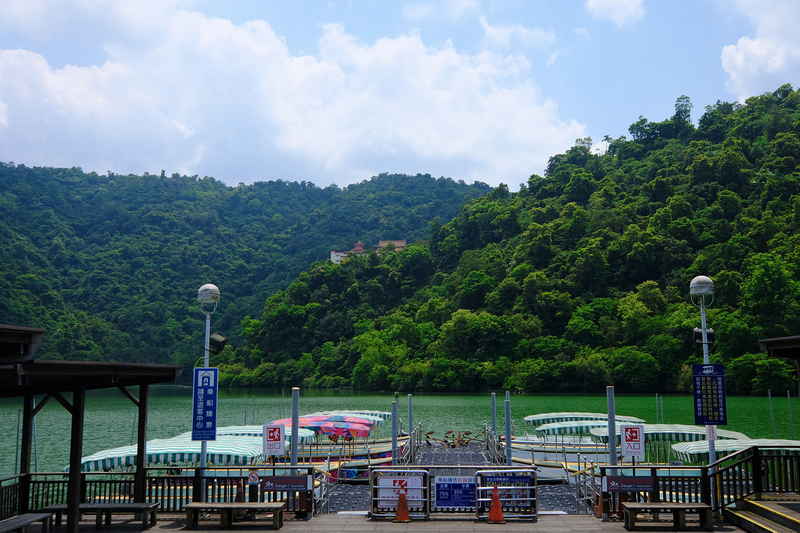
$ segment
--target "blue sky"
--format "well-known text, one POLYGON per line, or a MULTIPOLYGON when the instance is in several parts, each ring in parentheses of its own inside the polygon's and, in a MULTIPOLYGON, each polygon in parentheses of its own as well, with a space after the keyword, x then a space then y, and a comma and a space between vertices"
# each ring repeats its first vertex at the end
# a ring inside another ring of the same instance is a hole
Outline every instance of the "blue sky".
POLYGON ((423 173, 517 188, 533 174, 542 174, 548 159, 589 135, 599 151, 604 136, 621 137, 641 115, 656 122, 671 117, 677 97, 690 96, 695 124, 707 105, 772 92, 784 83, 800 86, 800 2, 793 0, 507 0, 392 1, 100 0, 0 0, 0 160, 33 166, 82 167, 86 172, 206 174, 231 185, 278 179, 344 186, 381 173, 423 173))

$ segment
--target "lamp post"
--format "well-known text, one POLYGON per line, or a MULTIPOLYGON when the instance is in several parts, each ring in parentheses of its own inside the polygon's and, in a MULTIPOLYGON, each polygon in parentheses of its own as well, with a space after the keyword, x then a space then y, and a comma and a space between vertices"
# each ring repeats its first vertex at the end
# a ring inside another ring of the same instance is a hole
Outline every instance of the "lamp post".
MULTIPOLYGON (((709 362, 708 336, 707 332, 705 308, 713 303, 713 282, 708 276, 696 276, 690 283, 690 298, 693 305, 700 307, 701 313, 701 329, 704 364, 708 366, 709 362)), ((716 428, 712 426, 710 435, 708 424, 706 426, 706 433, 708 441, 709 451, 709 463, 714 463, 716 460, 715 448, 716 428)))
MULTIPOLYGON (((201 311, 205 314, 206 318, 204 353, 204 368, 209 368, 210 336, 210 326, 211 316, 216 309, 220 299, 220 292, 217 286, 210 284, 204 284, 198 291, 198 302, 200 303, 201 311)), ((201 454, 200 461, 204 476, 207 465, 207 440, 201 440, 201 454)))

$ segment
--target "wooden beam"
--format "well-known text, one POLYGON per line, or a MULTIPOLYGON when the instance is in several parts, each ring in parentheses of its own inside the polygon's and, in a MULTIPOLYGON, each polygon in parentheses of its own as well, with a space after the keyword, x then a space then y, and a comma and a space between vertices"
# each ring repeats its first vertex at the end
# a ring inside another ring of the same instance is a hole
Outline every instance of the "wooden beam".
POLYGON ((122 385, 118 385, 119 390, 121 390, 138 408, 140 405, 140 400, 135 397, 126 387, 122 385))
POLYGON ((74 415, 74 409, 72 405, 59 393, 57 392, 52 394, 52 397, 56 398, 56 399, 70 414, 74 415))

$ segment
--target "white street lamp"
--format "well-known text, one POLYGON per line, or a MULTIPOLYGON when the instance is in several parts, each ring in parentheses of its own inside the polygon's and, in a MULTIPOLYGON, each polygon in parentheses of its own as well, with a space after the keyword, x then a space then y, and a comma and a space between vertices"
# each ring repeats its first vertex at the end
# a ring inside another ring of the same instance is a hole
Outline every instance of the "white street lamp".
MULTIPOLYGON (((705 309, 706 305, 711 305, 714 299, 713 292, 713 282, 708 276, 696 276, 690 283, 690 298, 693 305, 700 307, 701 313, 701 328, 704 362, 705 366, 709 364, 709 357, 708 338, 705 309)), ((716 459, 715 448, 716 428, 712 427, 711 435, 707 424, 707 435, 709 450, 709 463, 714 463, 716 459)))
POLYGON ((215 311, 220 300, 220 292, 217 286, 210 284, 204 284, 198 291, 198 301, 200 304, 202 312, 206 315, 205 344, 204 353, 204 367, 209 367, 210 334, 210 325, 211 315, 215 311), (210 310, 206 308, 206 305, 211 306, 210 310))
MULTIPOLYGON (((204 284, 198 291, 198 302, 200 303, 201 311, 205 314, 206 318, 204 353, 204 368, 209 368, 210 337, 210 326, 211 316, 216 309, 220 299, 220 292, 217 286, 210 284, 204 284)), ((207 467, 207 440, 201 440, 201 450, 200 463, 203 469, 203 476, 207 467)), ((203 501, 205 501, 205 487, 204 485, 203 496, 203 501)))

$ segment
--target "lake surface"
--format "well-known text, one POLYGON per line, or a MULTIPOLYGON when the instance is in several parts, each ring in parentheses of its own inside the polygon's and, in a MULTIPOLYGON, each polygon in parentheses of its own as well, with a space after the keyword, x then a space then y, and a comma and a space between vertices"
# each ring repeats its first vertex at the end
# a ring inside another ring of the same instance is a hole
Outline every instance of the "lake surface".
MULTIPOLYGON (((440 437, 446 430, 480 432, 485 422, 491 423, 491 398, 488 393, 471 395, 418 393, 412 396, 413 424, 422 423, 425 431, 435 431, 440 437)), ((87 394, 83 452, 84 456, 109 448, 128 445, 135 439, 134 424, 137 408, 118 390, 92 391, 87 394)), ((291 415, 291 390, 282 398, 280 392, 271 390, 220 391, 217 426, 240 425, 247 422, 261 424, 291 415)), ((51 400, 36 417, 36 471, 59 472, 67 465, 71 420, 66 410, 56 400, 51 400)), ((148 439, 171 437, 191 429, 191 387, 151 386, 148 439)), ((514 434, 520 436, 533 430, 522 421, 528 415, 558 411, 606 412, 606 395, 511 395, 510 403, 514 434)), ((654 395, 616 395, 616 414, 640 417, 648 423, 694 424, 692 396, 659 396, 659 402, 654 395)), ((385 394, 306 390, 300 392, 299 407, 300 414, 332 409, 372 409, 391 412, 394 393, 385 394)), ((773 438, 769 399, 765 397, 727 397, 728 425, 721 428, 742 432, 752 438, 773 438)), ((0 400, 0 478, 15 473, 18 415, 22 405, 21 399, 0 400)), ((795 396, 791 400, 791 426, 786 390, 781 395, 773 396, 772 409, 778 438, 791 438, 793 425, 795 435, 800 441, 800 404, 795 396)), ((504 392, 496 395, 498 433, 504 434, 504 392)), ((405 426, 408 410, 408 394, 400 393, 398 403, 398 414, 405 426)), ((390 436, 391 421, 387 421, 380 431, 381 436, 390 436)))

